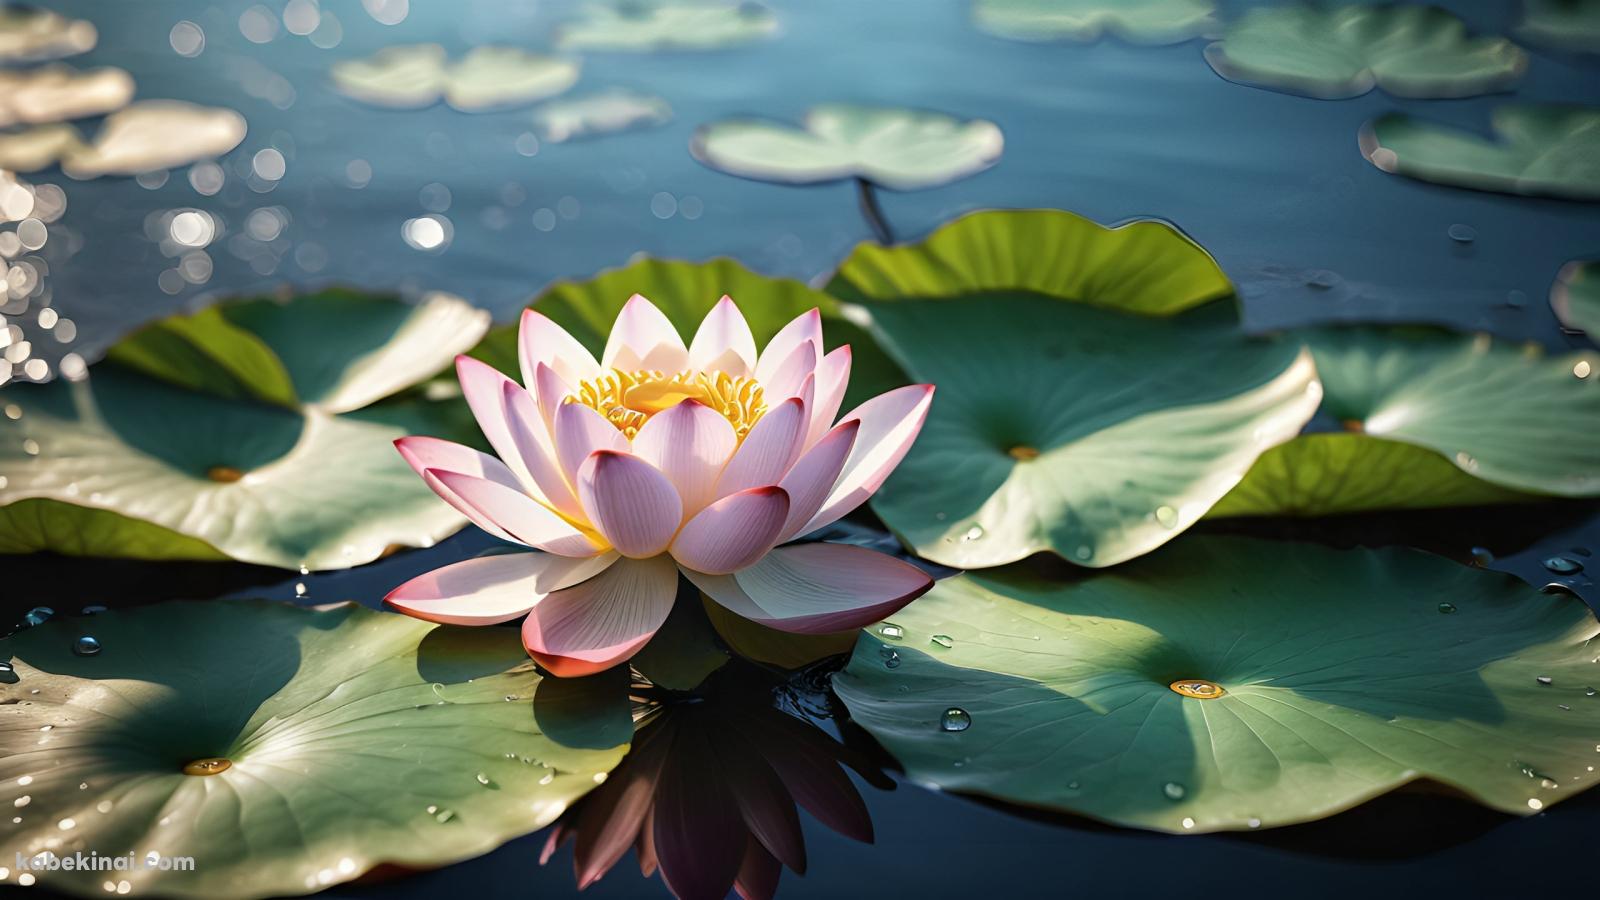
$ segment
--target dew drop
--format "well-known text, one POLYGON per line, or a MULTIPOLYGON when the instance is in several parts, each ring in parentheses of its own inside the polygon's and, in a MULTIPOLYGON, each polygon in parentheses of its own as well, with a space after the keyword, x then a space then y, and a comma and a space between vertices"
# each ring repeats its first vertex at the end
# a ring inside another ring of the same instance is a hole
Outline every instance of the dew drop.
POLYGON ((1252 829, 1256 829, 1262 826, 1262 820, 1258 818, 1252 817, 1246 821, 1247 826, 1252 829))
POLYGON ((1186 794, 1186 788, 1181 784, 1174 782, 1166 782, 1162 788, 1163 794, 1169 799, 1175 801, 1182 800, 1186 794))
POLYGON ((1190 817, 1185 817, 1182 821, 1182 827, 1186 830, 1193 829, 1196 823, 1194 819, 1190 817))
POLYGON ((1077 559, 1086 561, 1092 558, 1093 554, 1093 548, 1087 545, 1081 545, 1076 548, 1075 555, 1077 559))
POLYGON ((904 631, 902 627, 891 623, 885 623, 879 629, 879 634, 886 638, 893 640, 899 640, 904 636, 904 631))
POLYGON ((28 806, 31 801, 31 795, 24 795, 17 798, 13 801, 13 806, 16 808, 22 808, 28 806))
POLYGON ((1536 676, 1536 680, 1538 684, 1548 686, 1553 684, 1553 678, 1549 676, 1542 676, 1536 676))
POLYGON ((1440 602, 1437 606, 1438 612, 1445 614, 1451 614, 1457 612, 1457 607, 1451 603, 1446 601, 1444 602, 1440 602))
POLYGON ((1560 556, 1546 558, 1543 562, 1544 567, 1555 574, 1564 575, 1575 574, 1583 570, 1583 565, 1575 560, 1560 556))
POLYGON ((1541 800, 1537 798, 1530 798, 1527 802, 1528 807, 1533 810, 1542 810, 1543 804, 1541 800))
POLYGON ((480 772, 475 775, 476 781, 481 785, 488 786, 492 784, 492 781, 486 773, 480 772))
POLYGON ((951 707, 944 712, 940 721, 940 730, 946 732, 959 732, 967 730, 972 724, 971 716, 964 710, 956 707, 951 707))
POLYGON ((948 649, 953 647, 954 643, 953 639, 947 635, 937 634, 930 638, 931 642, 941 647, 948 649))
POLYGON ((962 541, 969 542, 979 540, 984 536, 985 531, 981 525, 973 524, 962 536, 962 541))
POLYGON ((44 606, 37 606, 25 613, 19 623, 19 628, 29 628, 42 624, 54 615, 54 609, 44 606))
POLYGON ((73 651, 77 656, 88 657, 98 655, 102 649, 100 642, 92 636, 85 635, 80 637, 74 642, 73 651))
POLYGON ((434 806, 430 806, 428 809, 434 820, 442 824, 450 822, 455 818, 455 814, 453 810, 434 806))
MULTIPOLYGON (((519 695, 513 694, 504 695, 504 700, 507 702, 515 702, 521 699, 519 695)), ((508 758, 515 755, 513 754, 508 754, 508 758)))
POLYGON ((1585 687, 1585 695, 1589 697, 1593 697, 1597 695, 1597 690, 1593 687, 1585 687))
POLYGON ((537 782, 541 785, 550 785, 555 779, 555 774, 553 771, 545 773, 537 782))
POLYGON ((1447 234, 1450 239, 1458 243, 1471 243, 1477 238, 1477 232, 1473 227, 1468 225, 1458 223, 1450 225, 1447 230, 1447 234))
POLYGON ((897 668, 901 663, 898 653, 891 651, 884 657, 884 667, 890 669, 897 668))
POLYGON ((1178 522, 1178 513, 1173 507, 1164 505, 1157 508, 1155 512, 1155 517, 1159 524, 1169 529, 1177 526, 1178 522))
POLYGON ((1493 564, 1496 559, 1495 555, 1489 550, 1483 547, 1473 547, 1470 552, 1472 560, 1472 564, 1479 567, 1487 567, 1493 564))
POLYGON ((97 615, 107 611, 107 607, 103 605, 90 605, 83 607, 80 611, 80 615, 97 615))

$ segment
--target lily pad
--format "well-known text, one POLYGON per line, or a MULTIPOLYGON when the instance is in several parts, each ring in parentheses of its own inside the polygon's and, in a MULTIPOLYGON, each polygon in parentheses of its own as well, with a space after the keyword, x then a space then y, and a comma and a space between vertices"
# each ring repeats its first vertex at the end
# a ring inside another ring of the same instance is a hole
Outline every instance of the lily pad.
POLYGON ((1108 34, 1130 43, 1155 45, 1180 43, 1208 33, 1216 27, 1215 6, 1211 0, 1121 0, 1115 3, 1104 0, 973 0, 973 17, 978 28, 1000 37, 1023 41, 1066 41, 1093 42, 1108 34))
POLYGON ((585 96, 551 101, 534 110, 533 119, 535 127, 542 140, 553 143, 604 135, 665 124, 673 117, 670 105, 660 97, 624 89, 613 89, 585 96))
POLYGON ((38 62, 81 54, 93 49, 99 35, 93 24, 85 20, 71 19, 51 10, 35 7, 6 4, 0 7, 0 63, 9 64, 38 62))
POLYGON ((892 190, 908 191, 938 186, 975 174, 996 164, 1004 148, 1000 127, 983 119, 962 120, 942 113, 902 108, 830 104, 809 109, 802 128, 760 119, 731 119, 699 127, 691 141, 691 153, 701 162, 722 172, 751 179, 793 184, 813 184, 855 178, 892 190))
POLYGON ((567 50, 625 52, 700 51, 738 46, 768 39, 778 32, 777 18, 770 9, 755 3, 670 2, 657 4, 608 6, 598 4, 587 7, 581 19, 561 25, 556 36, 557 46, 567 50))
POLYGON ((919 247, 862 247, 843 266, 829 290, 861 302, 879 343, 912 380, 936 384, 938 392, 921 436, 872 502, 879 517, 922 557, 961 569, 1001 565, 1046 549, 1083 566, 1109 566, 1148 552, 1186 529, 1236 484, 1263 451, 1294 436, 1314 412, 1321 394, 1309 355, 1294 344, 1242 335, 1227 281, 1203 251, 1167 225, 1147 222, 1111 230, 1065 212, 1033 211, 973 215, 947 226, 919 247))
POLYGON ((1521 78, 1528 64, 1525 52, 1499 36, 1469 36, 1465 24, 1452 13, 1433 6, 1388 4, 1332 7, 1300 4, 1252 9, 1228 26, 1221 40, 1207 47, 1205 57, 1219 75, 1232 81, 1324 99, 1357 97, 1377 88, 1399 98, 1457 98, 1505 90, 1521 78))
POLYGON ((1551 293, 1550 303, 1563 327, 1587 334, 1593 342, 1600 343, 1600 261, 1575 261, 1567 264, 1559 273, 1551 293))
POLYGON ((1584 200, 1600 200, 1600 109, 1580 106, 1509 104, 1495 108, 1490 116, 1496 139, 1396 113, 1386 114, 1365 125, 1359 138, 1364 156, 1382 171, 1430 182, 1485 191, 1584 200))
POLYGON ((462 112, 482 112, 528 104, 559 94, 575 84, 581 71, 578 61, 530 53, 517 48, 489 46, 473 48, 457 63, 448 62, 446 51, 435 43, 388 47, 368 57, 336 63, 329 73, 335 88, 354 99, 378 106, 393 108, 422 108, 443 100, 462 112))
POLYGON ((107 67, 80 72, 65 65, 52 65, 26 70, 0 71, 0 126, 47 123, 105 114, 127 105, 134 93, 134 81, 125 70, 107 67))
POLYGON ((849 667, 833 681, 855 722, 870 731, 918 782, 1127 825, 1180 833, 1273 827, 1324 818, 1416 780, 1436 781, 1506 813, 1530 815, 1595 784, 1600 705, 1591 695, 1600 623, 1577 597, 1543 594, 1514 579, 1410 550, 1337 550, 1315 545, 1205 537, 1182 540, 1127 566, 1064 584, 1038 580, 1016 570, 948 579, 895 616, 899 642, 863 633, 849 667))
POLYGON ((1580 437, 1600 428, 1600 353, 1588 352, 1549 357, 1534 346, 1497 344, 1486 335, 1463 335, 1437 329, 1375 326, 1321 328, 1305 334, 1325 389, 1323 412, 1351 433, 1304 435, 1264 456, 1236 489, 1213 509, 1212 515, 1322 515, 1390 508, 1442 507, 1535 500, 1543 496, 1582 497, 1600 495, 1600 446, 1580 437))
POLYGON ((390 444, 408 433, 464 435, 460 399, 392 395, 432 374, 485 333, 489 316, 454 298, 437 297, 415 308, 395 300, 331 293, 286 302, 246 301, 157 322, 113 347, 83 381, 14 388, 5 394, 20 415, 0 421, 0 550, 163 558, 230 558, 278 567, 343 568, 374 560, 393 545, 428 545, 460 528, 463 519, 422 485, 390 444))
POLYGON ((16 683, 0 685, 0 794, 18 816, 0 839, 4 859, 77 852, 193 860, 192 868, 38 872, 39 884, 88 897, 115 891, 199 898, 301 894, 358 876, 381 863, 430 868, 470 858, 549 823, 600 781, 623 757, 630 734, 626 693, 565 710, 565 730, 589 739, 557 741, 543 732, 533 711, 555 683, 536 673, 513 631, 440 626, 348 604, 317 610, 264 602, 169 603, 47 622, 0 642, 15 669, 16 683), (74 651, 87 636, 100 648, 92 657, 74 651))
POLYGON ((62 122, 25 128, 17 131, 0 134, 0 168, 14 172, 32 173, 52 166, 69 153, 81 151, 84 146, 81 133, 71 125, 62 122))
POLYGON ((1595 53, 1600 53, 1600 3, 1595 0, 1522 0, 1523 18, 1515 33, 1530 44, 1561 50, 1595 53))
POLYGON ((70 125, 43 125, 6 138, 0 145, 0 164, 15 164, 17 171, 35 171, 58 163, 69 177, 88 180, 105 175, 132 175, 184 166, 202 159, 218 157, 234 149, 244 138, 247 128, 244 118, 232 110, 194 105, 183 101, 140 101, 107 116, 92 143, 85 143, 80 133, 70 125))

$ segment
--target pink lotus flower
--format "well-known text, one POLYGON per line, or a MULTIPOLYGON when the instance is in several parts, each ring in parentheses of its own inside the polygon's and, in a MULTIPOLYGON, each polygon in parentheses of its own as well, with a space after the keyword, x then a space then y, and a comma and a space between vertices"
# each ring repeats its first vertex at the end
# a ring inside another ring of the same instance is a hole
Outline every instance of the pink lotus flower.
POLYGON ((680 572, 716 602, 750 620, 793 633, 820 633, 860 627, 896 611, 932 586, 928 575, 903 561, 854 546, 788 542, 848 514, 876 491, 907 452, 926 418, 933 386, 909 385, 869 400, 834 424, 848 381, 851 358, 847 345, 824 355, 819 311, 813 310, 787 324, 758 356, 751 331, 737 307, 725 296, 705 318, 688 347, 656 306, 635 294, 619 314, 600 362, 553 321, 532 310, 523 313, 519 337, 522 386, 472 357, 457 357, 457 371, 465 397, 497 457, 428 436, 397 440, 399 451, 438 495, 490 534, 543 551, 471 559, 427 573, 396 588, 385 601, 413 617, 451 624, 493 624, 526 615, 521 636, 532 657, 556 676, 585 675, 622 663, 650 640, 672 609, 680 572))

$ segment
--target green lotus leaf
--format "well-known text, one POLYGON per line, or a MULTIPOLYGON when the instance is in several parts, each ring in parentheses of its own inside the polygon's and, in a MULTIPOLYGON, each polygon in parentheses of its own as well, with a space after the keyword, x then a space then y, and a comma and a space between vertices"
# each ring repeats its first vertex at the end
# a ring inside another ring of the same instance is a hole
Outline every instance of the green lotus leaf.
POLYGON ((1409 443, 1357 433, 1307 433, 1264 452, 1241 482, 1206 513, 1207 519, 1240 516, 1284 516, 1313 517, 1396 509, 1421 509, 1539 501, 1543 497, 1495 485, 1467 473, 1453 461, 1429 449, 1409 443))
POLYGON ((1583 200, 1600 200, 1600 109, 1580 106, 1509 104, 1496 107, 1490 117, 1497 140, 1398 113, 1385 114, 1364 126, 1360 138, 1361 150, 1371 163, 1385 172, 1450 186, 1506 193, 1583 200))
POLYGON ((1554 49, 1594 53, 1600 52, 1600 3, 1595 0, 1523 0, 1523 19, 1516 31, 1518 36, 1529 43, 1554 49))
POLYGON ((1324 99, 1356 97, 1377 88, 1399 98, 1463 98, 1505 89, 1520 79, 1527 66, 1526 53, 1503 37, 1469 36, 1465 24, 1452 13, 1433 6, 1386 4, 1331 7, 1300 4, 1252 9, 1228 26, 1221 40, 1207 47, 1205 57, 1219 75, 1232 81, 1324 99))
POLYGON ((0 839, 4 859, 49 853, 194 859, 192 868, 37 872, 40 885, 88 897, 115 891, 193 898, 299 895, 353 878, 382 863, 431 868, 470 858, 547 824, 605 777, 627 750, 628 701, 625 690, 565 710, 564 728, 581 739, 558 741, 542 730, 534 711, 554 682, 536 674, 514 630, 439 626, 350 604, 315 610, 255 600, 220 603, 170 603, 47 622, 0 642, 15 669, 16 683, 0 684, 0 793, 15 816, 0 839), (83 657, 76 651, 86 636, 97 640, 98 654, 83 657), (226 760, 187 775, 203 760, 226 760))
POLYGON ((415 393, 378 401, 432 374, 485 333, 489 316, 454 298, 436 297, 415 308, 394 300, 332 292, 285 302, 257 300, 227 304, 150 325, 112 348, 84 381, 12 387, 5 394, 17 417, 0 420, 0 549, 145 558, 229 558, 278 567, 343 568, 374 560, 392 546, 428 545, 460 528, 463 519, 425 487, 390 445, 395 438, 416 433, 470 437, 475 432, 458 398, 434 400, 415 393))
POLYGON ((135 88, 133 78, 124 70, 108 67, 79 71, 67 65, 53 64, 25 70, 0 70, 0 126, 51 123, 106 114, 126 106, 133 96, 135 88))
POLYGON ((132 176, 159 170, 180 168, 200 160, 222 156, 241 144, 247 132, 246 118, 231 109, 203 106, 174 100, 147 100, 134 103, 106 117, 90 144, 61 132, 47 133, 46 141, 36 141, 30 149, 37 159, 43 149, 54 149, 60 156, 45 163, 59 162, 64 173, 75 179, 90 179, 108 175, 132 176))
POLYGON ((445 50, 434 43, 387 47, 366 58, 337 62, 329 72, 334 88, 354 99, 378 106, 403 109, 427 107, 443 99, 452 107, 463 112, 483 112, 531 103, 559 94, 577 82, 581 66, 574 60, 533 54, 514 47, 482 46, 471 50, 458 62, 450 63, 445 50))
POLYGON ((1127 42, 1139 44, 1175 44, 1206 34, 1216 26, 1214 3, 1208 0, 1041 0, 973 0, 973 18, 978 28, 1000 37, 1024 41, 1045 41, 1066 40, 1090 42, 1109 34, 1127 42))
POLYGON ((671 2, 657 5, 631 6, 592 5, 586 8, 581 19, 561 25, 556 36, 556 46, 568 50, 626 52, 697 51, 739 46, 769 38, 777 33, 778 21, 771 10, 754 3, 671 2))
POLYGON ((892 190, 909 191, 939 186, 980 172, 995 164, 1003 151, 1003 135, 996 124, 981 119, 961 120, 945 114, 903 108, 829 104, 809 109, 802 128, 760 119, 731 119, 699 127, 691 140, 691 153, 701 162, 722 172, 750 179, 793 184, 812 184, 855 178, 892 190))
POLYGON ((553 143, 599 136, 666 124, 672 117, 671 105, 661 97, 620 88, 615 88, 580 97, 554 100, 541 105, 533 114, 533 122, 541 139, 553 143))
POLYGON ((965 215, 941 227, 919 243, 887 246, 863 242, 844 262, 825 290, 846 301, 886 301, 904 298, 944 298, 999 291, 1040 294, 1120 311, 1158 316, 1179 313, 1234 294, 1232 285, 1207 252, 1171 225, 1157 221, 1137 221, 1110 228, 1069 212, 1043 209, 986 211, 965 215))
POLYGON ((857 304, 879 343, 911 380, 934 383, 938 389, 927 423, 912 449, 872 502, 879 517, 922 557, 960 568, 996 566, 1048 549, 1080 565, 1108 566, 1147 552, 1187 528, 1234 486, 1264 450, 1295 435, 1317 407, 1318 389, 1309 355, 1290 343, 1249 338, 1240 332, 1228 281, 1205 252, 1165 223, 1140 222, 1112 230, 1058 210, 976 213, 941 229, 920 245, 886 248, 863 245, 841 268, 828 290, 857 304))
POLYGON ((1151 551, 1195 522, 1240 480, 1263 451, 1294 436, 1315 411, 1320 394, 1310 356, 1292 344, 1247 338, 1222 304, 1166 319, 1133 316, 1045 297, 998 293, 959 300, 903 301, 873 307, 873 330, 886 350, 916 380, 934 383, 939 391, 920 437, 872 502, 875 512, 922 557, 957 568, 995 567, 1046 549, 1083 566, 1110 566, 1151 551))
MULTIPOLYGON (((852 346, 852 375, 845 408, 866 398, 865 387, 892 379, 896 370, 860 327, 839 316, 839 301, 794 280, 760 275, 725 257, 699 263, 649 258, 603 272, 587 280, 555 282, 534 300, 532 307, 552 319, 598 357, 602 352, 617 314, 634 293, 645 295, 665 314, 687 341, 716 302, 726 294, 736 300, 760 348, 792 318, 817 307, 825 319, 824 334, 828 350, 846 342, 852 346)), ((493 329, 472 354, 507 374, 519 372, 516 323, 493 329)))
POLYGON ((1182 833, 1280 826, 1327 817, 1413 781, 1435 781, 1507 813, 1530 815, 1595 784, 1600 703, 1592 694, 1600 623, 1577 597, 1543 594, 1509 577, 1406 549, 1348 550, 1279 542, 1195 536, 1133 563, 1066 583, 1042 581, 1016 570, 947 579, 892 619, 901 637, 865 633, 834 687, 853 715, 921 783, 1143 828, 1182 833))
POLYGON ((51 10, 35 7, 8 4, 0 7, 0 63, 9 64, 37 62, 77 55, 91 50, 97 42, 97 30, 91 22, 68 18, 51 10))
POLYGON ((1567 264, 1560 272, 1552 289, 1550 300, 1552 307, 1563 326, 1569 329, 1586 333, 1593 342, 1600 343, 1600 261, 1576 261, 1567 264))

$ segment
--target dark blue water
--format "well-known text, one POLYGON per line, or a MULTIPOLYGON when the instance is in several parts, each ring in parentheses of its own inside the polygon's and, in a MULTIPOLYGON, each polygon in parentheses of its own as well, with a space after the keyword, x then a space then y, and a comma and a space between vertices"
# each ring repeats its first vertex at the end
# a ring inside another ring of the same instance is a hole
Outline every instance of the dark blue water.
MULTIPOLYGON (((937 190, 884 196, 884 209, 900 235, 916 237, 962 211, 991 207, 1062 207, 1108 222, 1150 215, 1175 221, 1211 251, 1240 287, 1251 325, 1261 328, 1342 317, 1437 321, 1565 346, 1544 297, 1563 262, 1600 252, 1600 212, 1594 205, 1510 197, 1437 187, 1380 173, 1359 155, 1356 131, 1366 119, 1396 108, 1478 130, 1504 95, 1453 101, 1395 101, 1381 94, 1328 103, 1243 87, 1219 79, 1200 58, 1201 41, 1165 48, 1011 44, 973 30, 963 0, 773 0, 784 25, 780 40, 736 50, 676 55, 590 54, 575 95, 617 85, 662 94, 677 113, 668 126, 518 153, 516 139, 533 128, 530 113, 393 112, 364 107, 325 88, 327 65, 397 42, 437 41, 455 53, 489 40, 539 48, 573 3, 416 0, 402 25, 382 27, 352 2, 326 2, 343 24, 343 42, 326 51, 287 33, 262 46, 245 40, 237 24, 246 2, 63 0, 54 7, 98 22, 102 43, 76 64, 122 66, 136 75, 141 99, 169 97, 235 108, 250 120, 250 136, 226 160, 228 185, 214 198, 196 194, 180 171, 154 190, 126 178, 77 183, 46 172, 31 179, 62 184, 70 206, 47 247, 54 307, 79 325, 78 349, 89 357, 131 326, 207 298, 336 282, 406 292, 453 291, 508 318, 546 283, 622 264, 636 253, 695 259, 727 254, 760 271, 811 280, 823 276, 867 233, 848 185, 801 189, 745 182, 704 169, 685 150, 695 125, 738 113, 793 118, 814 102, 844 100, 928 107, 997 121, 1007 134, 1005 158, 991 171, 937 190), (192 206, 219 214, 234 234, 255 207, 281 207, 289 218, 270 271, 257 271, 218 241, 210 280, 169 295, 157 281, 174 264, 144 232, 150 213, 192 206), (454 239, 441 253, 418 252, 401 240, 401 223, 425 212, 418 192, 432 183, 448 188, 454 239), (287 157, 287 175, 269 193, 251 191, 235 167, 269 146, 287 157), (168 30, 183 18, 205 28, 205 53, 185 60, 168 47, 168 30), (288 80, 295 97, 286 110, 246 93, 268 71, 288 80), (343 172, 357 158, 371 164, 371 184, 351 189, 343 172), (1332 290, 1306 287, 1310 272, 1336 273, 1332 290), (1477 230, 1471 245, 1446 236, 1455 223, 1477 230), (661 219, 651 206, 665 192, 679 211, 661 219)), ((1025 815, 907 786, 887 793, 863 786, 879 834, 876 847, 858 845, 808 822, 811 873, 783 880, 782 897, 1017 896, 1498 896, 1588 887, 1583 871, 1600 830, 1600 797, 1580 797, 1542 815, 1518 821, 1440 799, 1396 798, 1326 822, 1258 835, 1167 837, 1025 815)), ((222 595, 290 597, 303 579, 309 603, 351 598, 370 604, 404 578, 481 550, 490 540, 470 531, 427 551, 402 554, 356 571, 298 579, 247 567, 8 560, 8 608, 222 595)), ((1592 507, 1559 506, 1476 515, 1373 517, 1348 526, 1316 526, 1304 536, 1414 543, 1462 557, 1477 543, 1501 552, 1500 566, 1540 585, 1552 579, 1537 560, 1561 549, 1600 544, 1592 507)), ((540 869, 533 836, 470 863, 388 884, 334 889, 337 897, 566 896, 573 893, 569 853, 540 869)), ((1515 100, 1600 103, 1600 60, 1535 53, 1515 100)), ((624 863, 586 894, 599 897, 665 897, 624 863)), ((1481 29, 1505 30, 1516 17, 1512 3, 1450 4, 1481 29)), ((1592 584, 1572 581, 1594 603, 1592 584)))

